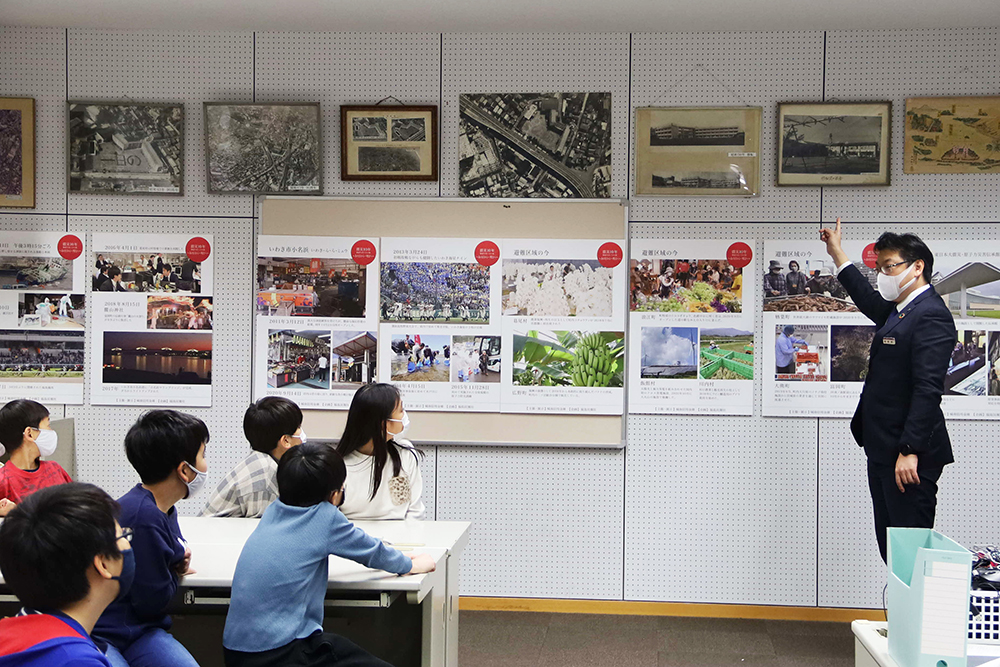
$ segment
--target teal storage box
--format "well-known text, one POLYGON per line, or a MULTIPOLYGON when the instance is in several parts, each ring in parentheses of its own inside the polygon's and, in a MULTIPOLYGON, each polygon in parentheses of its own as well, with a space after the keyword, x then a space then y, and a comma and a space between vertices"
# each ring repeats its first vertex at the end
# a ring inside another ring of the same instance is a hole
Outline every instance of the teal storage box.
POLYGON ((967 642, 972 560, 970 552, 949 538, 931 529, 915 528, 888 528, 888 645, 890 657, 901 667, 967 667, 967 642))

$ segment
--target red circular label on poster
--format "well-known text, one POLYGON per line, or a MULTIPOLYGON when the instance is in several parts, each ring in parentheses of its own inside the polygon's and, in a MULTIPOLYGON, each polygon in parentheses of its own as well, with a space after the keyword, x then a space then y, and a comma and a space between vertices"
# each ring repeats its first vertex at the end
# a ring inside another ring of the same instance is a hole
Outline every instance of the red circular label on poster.
POLYGON ((77 236, 69 234, 62 237, 58 243, 58 253, 63 258, 71 261, 76 259, 81 256, 83 249, 83 243, 77 236))
POLYGON ((359 240, 352 246, 351 255, 353 261, 360 265, 366 266, 374 261, 376 257, 376 250, 375 246, 371 241, 365 240, 359 240))
POLYGON ((753 252, 751 248, 748 244, 741 242, 735 242, 727 249, 727 260, 729 264, 736 268, 744 268, 749 265, 753 257, 753 252))
POLYGON ((211 247, 209 242, 204 237, 194 237, 187 242, 186 249, 186 254, 188 258, 195 262, 202 262, 208 259, 211 253, 211 247))
POLYGON ((871 268, 876 268, 877 253, 874 249, 875 243, 870 243, 865 248, 862 255, 862 260, 864 264, 871 268))
POLYGON ((475 258, 481 265, 488 266, 492 266, 499 260, 500 252, 498 245, 491 241, 483 241, 476 246, 475 253, 475 258))
POLYGON ((599 247, 597 255, 597 259, 602 266, 609 268, 613 268, 619 265, 623 259, 623 250, 619 244, 612 242, 608 242, 599 247))

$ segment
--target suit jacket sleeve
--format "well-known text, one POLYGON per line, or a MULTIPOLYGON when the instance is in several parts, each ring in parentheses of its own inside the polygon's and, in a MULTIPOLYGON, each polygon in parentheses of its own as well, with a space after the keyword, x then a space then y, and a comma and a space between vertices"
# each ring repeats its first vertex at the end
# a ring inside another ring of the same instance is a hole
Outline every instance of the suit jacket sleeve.
POLYGON ((882 298, 861 273, 853 264, 844 268, 838 275, 838 279, 848 292, 854 303, 864 315, 874 322, 878 327, 882 326, 895 308, 895 304, 882 298))
POLYGON ((909 445, 918 454, 927 447, 933 432, 943 391, 944 382, 956 336, 956 331, 951 313, 939 309, 933 309, 920 322, 920 328, 914 337, 912 347, 912 397, 906 422, 899 444, 909 445))

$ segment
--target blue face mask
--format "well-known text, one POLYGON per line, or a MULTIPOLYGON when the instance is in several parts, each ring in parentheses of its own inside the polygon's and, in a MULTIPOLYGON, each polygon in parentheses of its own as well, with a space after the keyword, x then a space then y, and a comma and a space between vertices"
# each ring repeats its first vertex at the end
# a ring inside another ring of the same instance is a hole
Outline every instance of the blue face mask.
POLYGON ((135 572, 135 560, 134 553, 130 548, 121 552, 123 557, 123 567, 120 575, 110 577, 118 581, 120 588, 118 594, 115 599, 116 602, 121 602, 126 598, 134 580, 135 572))

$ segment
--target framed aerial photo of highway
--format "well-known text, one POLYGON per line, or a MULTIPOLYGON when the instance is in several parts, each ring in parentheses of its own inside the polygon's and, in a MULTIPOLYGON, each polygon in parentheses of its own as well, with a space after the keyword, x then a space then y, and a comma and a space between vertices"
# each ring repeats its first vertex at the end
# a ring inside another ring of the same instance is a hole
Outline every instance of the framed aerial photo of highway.
POLYGON ((0 207, 35 208, 35 100, 31 98, 0 98, 0 207))
POLYGON ((208 192, 212 194, 277 194, 320 195, 322 191, 322 159, 319 103, 242 104, 236 103, 204 103, 206 154, 208 162, 208 192))
POLYGON ((179 104, 149 104, 70 101, 68 105, 68 191, 72 193, 99 194, 146 194, 183 195, 183 106, 179 104))
POLYGON ((434 106, 379 106, 341 105, 341 179, 347 181, 438 181, 438 108, 434 106))
POLYGON ((735 196, 750 197, 758 195, 760 176, 760 145, 762 109, 758 107, 728 107, 720 108, 636 108, 635 154, 636 158, 635 194, 640 195, 665 196, 735 196))
POLYGON ((957 174, 1000 173, 1000 97, 950 97, 910 98, 906 100, 904 155, 904 172, 914 174, 957 174))
POLYGON ((825 186, 848 185, 889 185, 891 103, 887 101, 858 103, 779 103, 778 124, 778 185, 816 185, 825 186))

